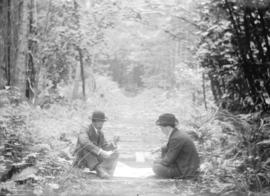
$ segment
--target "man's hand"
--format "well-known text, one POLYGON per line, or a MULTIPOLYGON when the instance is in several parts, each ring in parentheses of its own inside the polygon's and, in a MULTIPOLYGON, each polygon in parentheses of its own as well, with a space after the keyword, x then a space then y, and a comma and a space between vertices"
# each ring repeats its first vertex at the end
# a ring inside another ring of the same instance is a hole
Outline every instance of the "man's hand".
POLYGON ((113 138, 112 145, 114 148, 114 150, 118 150, 118 142, 120 141, 120 137, 118 136, 114 136, 113 138))
POLYGON ((113 139, 113 143, 116 147, 119 141, 120 141, 120 137, 118 136, 114 136, 113 139))
POLYGON ((115 151, 110 151, 100 150, 100 156, 105 159, 112 157, 111 156, 114 152, 115 151))
POLYGON ((161 148, 159 147, 154 149, 153 149, 149 152, 153 154, 156 153, 161 152, 161 148))
POLYGON ((162 159, 160 158, 155 158, 153 162, 154 163, 161 163, 162 159))

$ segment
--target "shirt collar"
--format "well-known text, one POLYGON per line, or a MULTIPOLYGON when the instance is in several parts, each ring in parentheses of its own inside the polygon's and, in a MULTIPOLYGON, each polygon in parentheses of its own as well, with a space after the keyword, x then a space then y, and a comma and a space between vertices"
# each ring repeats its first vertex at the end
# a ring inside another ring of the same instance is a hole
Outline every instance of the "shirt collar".
POLYGON ((168 136, 168 139, 171 139, 169 138, 173 135, 172 134, 175 130, 175 128, 171 130, 168 136))
POLYGON ((98 131, 94 125, 92 123, 92 126, 96 134, 98 134, 98 131))

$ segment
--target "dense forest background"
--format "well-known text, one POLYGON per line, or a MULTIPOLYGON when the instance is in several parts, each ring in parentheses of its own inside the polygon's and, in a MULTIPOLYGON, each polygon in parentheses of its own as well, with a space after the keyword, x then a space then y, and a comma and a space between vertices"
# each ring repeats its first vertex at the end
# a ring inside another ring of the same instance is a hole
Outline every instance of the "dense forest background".
POLYGON ((70 98, 81 96, 86 96, 86 91, 90 94, 96 90, 95 79, 95 74, 105 75, 110 77, 126 90, 130 92, 136 92, 144 88, 159 88, 167 90, 179 89, 182 83, 188 83, 195 88, 193 94, 201 90, 201 82, 199 66, 195 61, 195 47, 201 37, 196 32, 197 28, 192 21, 185 21, 195 14, 190 11, 194 3, 190 2, 172 1, 167 3, 140 1, 133 3, 126 1, 45 1, 41 2, 35 1, 24 2, 10 1, 1 1, 1 16, 2 20, 1 39, 1 67, 1 87, 12 86, 19 88, 22 95, 35 102, 38 98, 43 96, 44 90, 55 89, 62 84, 73 85, 73 92, 70 98), (77 92, 81 82, 84 86, 81 93, 77 92), (194 84, 190 81, 188 74, 195 78, 194 84))
MULTIPOLYGON (((3 153, 0 157, 1 190, 13 192, 8 182, 22 181, 26 178, 24 173, 19 181, 12 179, 12 174, 23 172, 26 166, 16 166, 25 159, 19 156, 24 151, 20 148, 31 143, 48 145, 49 140, 65 142, 72 149, 74 135, 93 109, 102 109, 112 117, 112 122, 119 127, 124 125, 119 116, 123 116, 126 121, 127 133, 121 133, 129 139, 133 128, 140 122, 150 130, 155 117, 162 112, 170 111, 177 115, 183 128, 191 132, 199 147, 202 160, 202 178, 200 182, 204 188, 213 185, 217 193, 236 190, 241 194, 269 191, 270 177, 270 140, 269 136, 270 80, 270 0, 204 0, 200 1, 186 0, 137 0, 133 2, 126 0, 0 0, 0 148, 3 153), (16 162, 15 166, 9 162, 16 162)), ((56 176, 68 171, 68 164, 60 161, 46 171, 56 171, 56 176)), ((61 150, 50 143, 49 152, 56 152, 61 150)), ((50 162, 56 154, 46 153, 46 160, 50 162)), ((71 159, 71 153, 61 152, 66 159, 71 159)), ((43 163, 40 176, 47 176, 43 163)), ((57 179, 57 184, 66 183, 66 179, 57 179)), ((149 138, 156 136, 150 134, 149 138)))
POLYGON ((204 1, 200 2, 186 1, 168 1, 167 3, 142 1, 131 3, 127 1, 45 1, 41 2, 35 1, 14 2, 2 0, 0 4, 1 24, 1 79, 0 84, 1 88, 8 86, 17 87, 21 94, 34 102, 38 101, 48 89, 55 89, 62 84, 73 85, 73 93, 68 97, 73 98, 82 95, 78 91, 78 86, 83 85, 82 90, 83 96, 96 90, 95 77, 96 73, 109 76, 127 91, 135 93, 144 88, 159 88, 167 90, 192 88, 193 99, 199 98, 203 93, 205 97, 209 90, 209 81, 214 100, 216 104, 232 111, 250 112, 261 111, 269 111, 269 74, 268 1, 255 2, 251 1, 204 1), (190 81, 190 76, 195 79, 190 81))

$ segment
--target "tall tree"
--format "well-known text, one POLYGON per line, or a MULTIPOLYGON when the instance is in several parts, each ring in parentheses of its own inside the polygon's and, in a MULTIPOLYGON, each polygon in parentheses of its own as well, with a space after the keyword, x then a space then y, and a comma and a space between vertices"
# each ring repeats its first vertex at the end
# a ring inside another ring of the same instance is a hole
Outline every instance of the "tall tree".
POLYGON ((11 84, 19 89, 23 97, 24 95, 25 97, 26 87, 26 67, 28 51, 28 43, 29 23, 29 13, 28 8, 30 0, 24 0, 26 1, 22 1, 20 7, 21 5, 20 12, 20 17, 18 35, 18 42, 17 46, 18 50, 16 58, 16 62, 14 66, 14 71, 12 75, 12 80, 11 84))

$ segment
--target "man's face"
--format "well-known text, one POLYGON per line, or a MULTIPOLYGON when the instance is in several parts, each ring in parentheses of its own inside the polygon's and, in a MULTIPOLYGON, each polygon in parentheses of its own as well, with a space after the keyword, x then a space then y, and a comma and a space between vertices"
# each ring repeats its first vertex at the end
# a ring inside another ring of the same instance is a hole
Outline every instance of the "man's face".
POLYGON ((93 123, 94 127, 99 130, 101 130, 103 127, 104 121, 96 121, 94 122, 93 123))
POLYGON ((168 126, 164 127, 165 126, 160 126, 160 128, 162 132, 165 136, 168 136, 169 132, 168 126))

